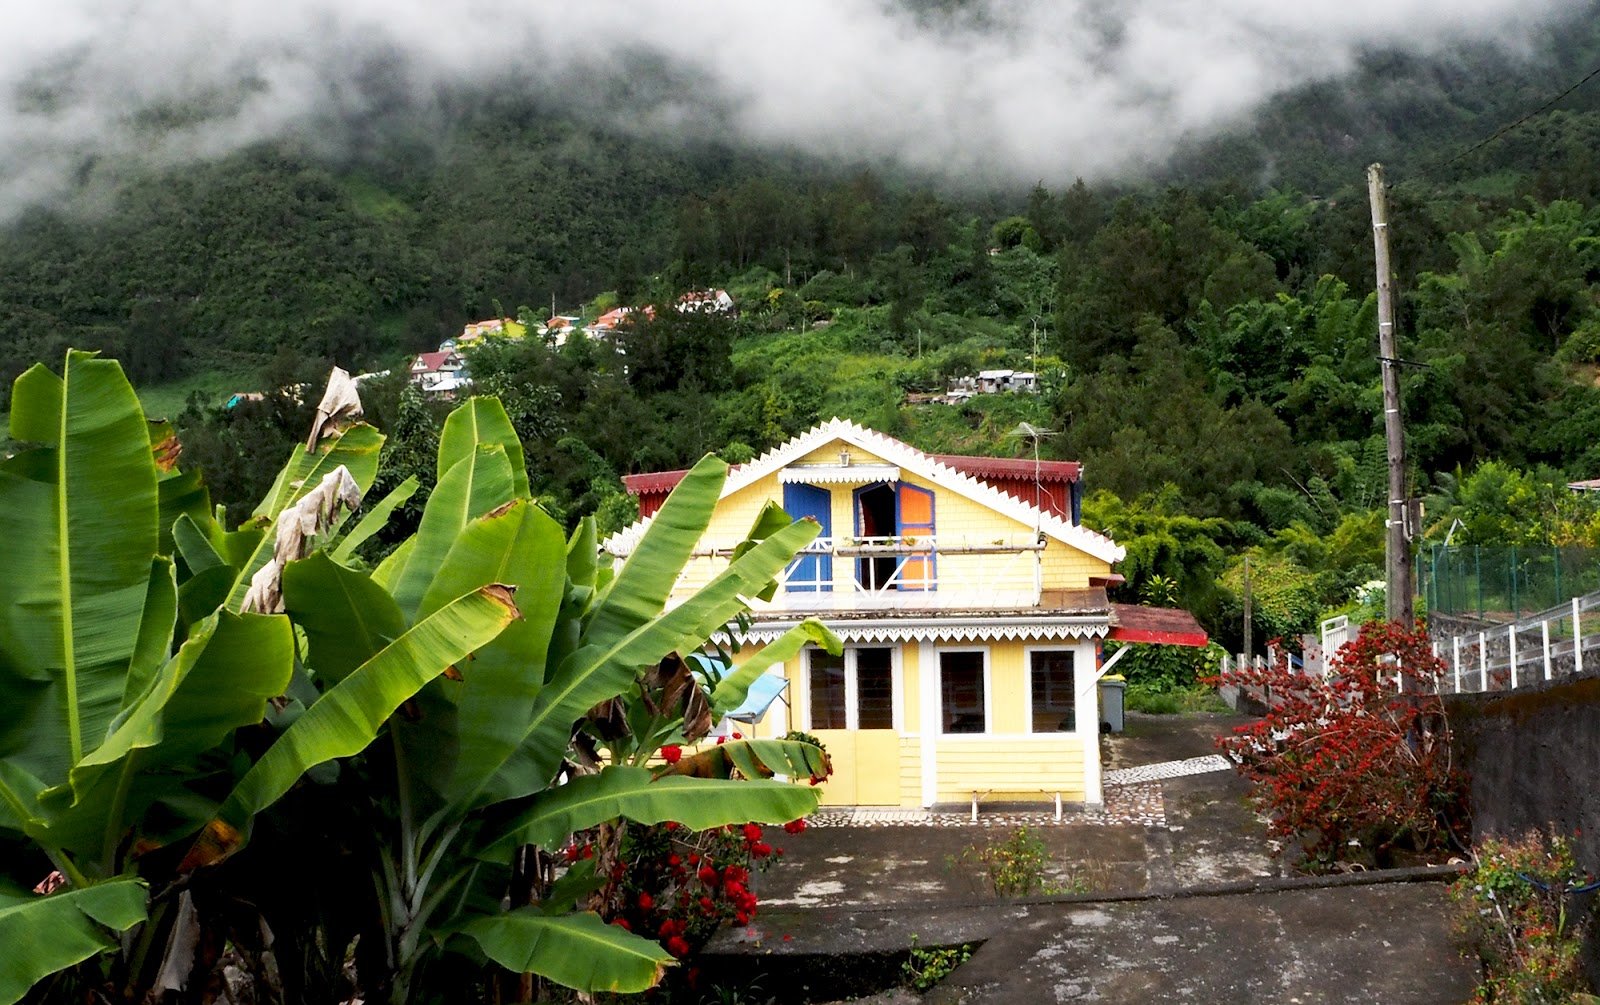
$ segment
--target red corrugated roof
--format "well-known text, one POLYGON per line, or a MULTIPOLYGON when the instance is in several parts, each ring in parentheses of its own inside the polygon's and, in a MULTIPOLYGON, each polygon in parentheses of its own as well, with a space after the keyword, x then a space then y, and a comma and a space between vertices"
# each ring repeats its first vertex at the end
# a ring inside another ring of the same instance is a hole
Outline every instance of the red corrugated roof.
POLYGON ((626 490, 631 494, 636 495, 668 492, 678 484, 687 473, 687 469, 624 475, 621 479, 626 490))
POLYGON ((1112 604, 1112 623, 1108 638, 1117 641, 1154 643, 1198 647, 1204 647, 1209 641, 1207 634, 1190 612, 1180 609, 1151 607, 1140 605, 1112 604))
POLYGON ((437 371, 454 353, 449 350, 419 353, 416 360, 422 362, 428 372, 437 371))
MULTIPOLYGON (((934 454, 930 457, 967 475, 1009 478, 1034 479, 1036 471, 1036 463, 1031 459, 1017 459, 962 455, 934 454)), ((1041 481, 1059 481, 1074 482, 1080 479, 1081 463, 1074 461, 1038 461, 1037 474, 1041 481)))

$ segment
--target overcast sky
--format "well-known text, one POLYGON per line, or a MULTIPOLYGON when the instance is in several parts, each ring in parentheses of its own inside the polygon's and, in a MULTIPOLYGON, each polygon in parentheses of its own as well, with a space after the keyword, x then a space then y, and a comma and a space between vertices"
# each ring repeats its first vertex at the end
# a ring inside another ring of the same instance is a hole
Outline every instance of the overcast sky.
POLYGON ((216 156, 258 139, 327 129, 327 122, 362 114, 376 83, 425 107, 439 89, 503 81, 604 106, 603 115, 630 128, 714 127, 761 146, 790 146, 828 155, 896 161, 934 173, 1026 183, 1102 177, 1161 158, 1178 140, 1234 124, 1275 92, 1347 70, 1362 50, 1381 46, 1426 51, 1464 41, 1494 41, 1515 50, 1549 20, 1588 6, 1571 0, 1212 0, 972 0, 961 17, 916 18, 903 5, 869 0, 581 0, 55 0, 46 4, 12 0, 0 11, 0 219, 32 202, 58 198, 90 164, 132 156, 157 163, 216 156), (672 93, 613 87, 618 76, 654 61, 671 66, 682 85, 672 93), (150 124, 198 108, 207 114, 158 132, 150 124))

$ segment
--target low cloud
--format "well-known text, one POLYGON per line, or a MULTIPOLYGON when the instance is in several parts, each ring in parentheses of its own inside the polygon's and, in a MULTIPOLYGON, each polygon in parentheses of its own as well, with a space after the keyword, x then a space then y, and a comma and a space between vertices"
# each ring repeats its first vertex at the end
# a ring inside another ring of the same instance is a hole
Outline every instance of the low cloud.
POLYGON ((383 101, 429 110, 441 93, 482 86, 514 86, 573 103, 626 129, 712 131, 757 147, 801 149, 824 157, 884 161, 958 179, 1013 182, 1103 177, 1158 162, 1180 142, 1235 124, 1275 93, 1349 70, 1364 50, 1391 47, 1427 53, 1460 43, 1495 42, 1516 49, 1543 27, 1590 6, 1570 0, 1458 0, 1446 13, 1430 0, 1216 0, 971 0, 930 11, 884 0, 775 4, 735 0, 589 0, 575 5, 515 0, 272 0, 59 0, 52 4, 7 4, 0 13, 0 219, 71 192, 88 173, 128 162, 159 165, 219 156, 253 142, 292 134, 336 140, 337 123, 359 119, 383 101))

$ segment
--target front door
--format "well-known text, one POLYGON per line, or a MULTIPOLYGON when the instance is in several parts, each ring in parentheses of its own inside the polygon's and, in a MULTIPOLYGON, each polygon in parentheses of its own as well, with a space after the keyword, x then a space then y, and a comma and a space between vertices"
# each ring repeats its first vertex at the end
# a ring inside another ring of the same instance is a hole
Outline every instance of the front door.
POLYGON ((823 786, 822 801, 828 805, 896 806, 900 801, 899 733, 896 729, 894 691, 899 678, 896 667, 897 652, 893 647, 851 647, 838 657, 816 648, 806 651, 808 730, 826 746, 835 772, 823 786))

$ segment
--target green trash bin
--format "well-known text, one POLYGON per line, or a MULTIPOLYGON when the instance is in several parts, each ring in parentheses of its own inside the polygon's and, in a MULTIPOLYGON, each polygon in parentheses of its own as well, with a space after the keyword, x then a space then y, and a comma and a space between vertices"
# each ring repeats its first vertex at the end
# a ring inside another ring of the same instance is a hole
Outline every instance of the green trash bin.
POLYGON ((1127 684, 1125 677, 1117 673, 1100 678, 1099 687, 1101 723, 1101 732, 1120 733, 1124 731, 1124 697, 1127 684))

